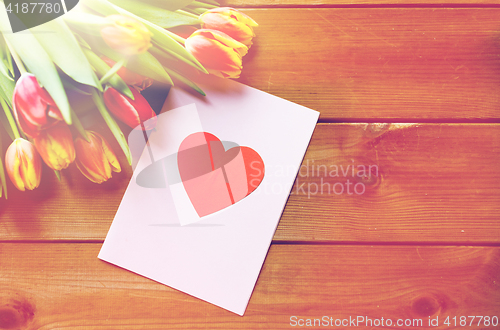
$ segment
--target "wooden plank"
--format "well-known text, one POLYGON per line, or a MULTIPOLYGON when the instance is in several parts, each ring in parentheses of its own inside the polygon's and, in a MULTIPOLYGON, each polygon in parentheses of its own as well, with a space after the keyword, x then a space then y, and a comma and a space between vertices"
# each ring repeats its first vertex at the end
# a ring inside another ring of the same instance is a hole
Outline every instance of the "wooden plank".
POLYGON ((441 6, 488 6, 486 5, 494 6, 500 4, 498 0, 420 0, 271 0, 224 0, 218 2, 223 6, 228 6, 241 8, 264 7, 276 8, 291 7, 328 7, 337 6, 361 8, 365 6, 397 6, 404 7, 411 6, 418 7, 441 6))
MULTIPOLYGON (((498 244, 500 240, 500 175, 499 171, 500 153, 500 128, 498 124, 319 124, 316 130, 275 236, 275 241, 393 242, 438 242, 476 244, 498 244), (356 171, 353 176, 353 164, 356 171)), ((59 184, 51 171, 45 169, 40 187, 31 192, 20 193, 9 184, 9 201, 0 200, 0 240, 103 240, 113 218, 131 174, 129 170, 125 170, 106 183, 96 185, 86 180, 73 165, 62 173, 63 179, 59 184)), ((268 169, 269 175, 278 175, 287 169, 268 169)), ((280 187, 262 186, 267 194, 280 187)))
POLYGON ((319 126, 314 136, 274 239, 312 241, 316 240, 398 242, 440 242, 469 243, 473 242, 500 243, 500 176, 498 171, 500 163, 500 131, 498 125, 478 124, 474 125, 444 124, 336 124, 319 126))
POLYGON ((246 13, 252 16, 260 25, 256 30, 257 36, 250 52, 244 59, 244 68, 240 81, 256 88, 320 111, 322 120, 372 122, 385 122, 431 121, 438 122, 473 121, 500 121, 500 96, 498 44, 498 19, 500 8, 435 9, 367 8, 351 9, 347 8, 303 9, 246 9, 246 13))
MULTIPOLYGON (((496 327, 447 326, 443 324, 447 317, 476 315, 500 317, 500 248, 486 247, 356 246, 335 246, 275 245, 271 247, 244 318, 232 313, 97 259, 100 244, 14 243, 2 243, 0 247, 0 329, 44 330, 53 329, 120 329, 124 330, 157 329, 288 329, 298 319, 332 317, 333 321, 363 316, 375 320, 422 320, 423 327, 401 327, 405 329, 428 328, 428 320, 438 318, 439 324, 435 329, 492 329, 496 327)), ((369 329, 363 322, 356 329, 369 329)))

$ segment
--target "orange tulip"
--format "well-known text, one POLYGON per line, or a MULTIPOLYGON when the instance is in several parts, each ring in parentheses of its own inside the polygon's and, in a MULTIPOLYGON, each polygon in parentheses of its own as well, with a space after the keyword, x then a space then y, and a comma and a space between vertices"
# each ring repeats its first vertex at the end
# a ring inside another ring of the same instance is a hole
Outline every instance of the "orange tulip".
POLYGON ((106 19, 110 24, 102 28, 100 32, 103 39, 110 48, 119 52, 124 55, 133 55, 146 52, 152 45, 151 42, 151 33, 143 23, 133 18, 120 15, 111 15, 106 17, 106 19))
POLYGON ((252 44, 252 39, 255 35, 252 28, 259 25, 251 18, 245 14, 235 9, 228 7, 221 7, 219 8, 215 8, 207 11, 200 16, 202 23, 202 27, 205 29, 211 29, 220 31, 225 33, 234 39, 244 44, 249 48, 252 44))
POLYGON ((75 151, 71 132, 66 124, 61 123, 53 127, 42 131, 41 131, 38 137, 34 138, 34 143, 44 162, 51 168, 55 170, 61 170, 67 168, 75 159, 75 151))
POLYGON ((156 114, 147 101, 138 91, 133 88, 131 90, 134 97, 134 101, 113 88, 108 86, 105 90, 103 96, 106 107, 120 120, 132 128, 140 128, 141 124, 144 124, 144 129, 148 130, 153 129, 156 125, 156 114))
POLYGON ((16 188, 22 191, 28 190, 32 190, 38 187, 40 183, 42 171, 40 155, 38 153, 34 145, 25 139, 17 138, 12 143, 7 149, 5 159, 5 164, 7 173, 10 179, 16 188))
POLYGON ((208 72, 223 78, 239 78, 242 68, 242 58, 248 51, 248 47, 232 38, 223 32, 207 29, 200 29, 193 33, 190 37, 186 39, 185 45, 187 50, 206 68, 208 72))
POLYGON ((13 102, 14 114, 19 125, 24 132, 31 138, 38 136, 40 130, 53 126, 63 119, 61 113, 53 99, 45 89, 41 87, 34 75, 29 73, 23 73, 16 83, 13 95, 13 102))
MULTIPOLYGON (((141 91, 152 85, 153 82, 152 79, 141 75, 130 70, 125 67, 121 67, 117 72, 117 73, 122 79, 126 84, 132 86, 139 91, 141 91)), ((116 62, 102 55, 101 58, 108 66, 113 67, 116 63, 116 62)))
POLYGON ((120 172, 121 168, 119 163, 108 143, 100 134, 92 131, 86 131, 88 137, 90 142, 85 141, 83 138, 79 137, 75 140, 74 144, 76 152, 76 163, 77 167, 83 175, 91 181, 99 184, 106 181, 112 177, 112 172, 120 172))

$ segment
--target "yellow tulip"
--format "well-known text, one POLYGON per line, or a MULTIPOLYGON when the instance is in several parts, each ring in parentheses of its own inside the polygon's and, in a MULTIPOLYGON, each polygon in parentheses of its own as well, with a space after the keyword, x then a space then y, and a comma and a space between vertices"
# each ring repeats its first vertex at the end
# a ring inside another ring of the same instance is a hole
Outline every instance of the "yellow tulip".
POLYGON ((34 145, 25 139, 17 138, 12 143, 7 149, 5 159, 6 170, 10 179, 16 188, 22 191, 35 189, 40 185, 42 171, 41 164, 41 159, 34 145))
POLYGON ((211 73, 217 76, 225 78, 239 78, 242 68, 242 58, 248 51, 248 47, 232 38, 226 34, 217 30, 203 29, 199 29, 186 39, 185 46, 188 51, 211 73))
POLYGON ((252 38, 256 36, 252 28, 259 25, 254 20, 247 15, 233 8, 227 7, 223 7, 219 8, 215 8, 207 11, 200 16, 202 23, 202 28, 207 29, 211 29, 220 31, 228 35, 234 39, 244 44, 249 48, 252 44, 252 38))
POLYGON ((51 168, 55 170, 61 170, 67 168, 75 159, 75 151, 71 132, 66 124, 62 123, 45 130, 41 131, 38 137, 34 138, 34 143, 44 162, 51 168))
POLYGON ((76 164, 81 173, 91 181, 99 184, 106 181, 112 177, 112 172, 121 172, 121 167, 116 157, 108 143, 100 134, 92 131, 86 131, 88 137, 90 141, 89 143, 82 138, 78 137, 74 142, 76 153, 76 164))
POLYGON ((102 28, 100 32, 103 39, 110 48, 119 52, 124 55, 133 55, 146 52, 152 45, 151 42, 151 33, 144 24, 137 20, 130 17, 119 15, 111 15, 106 17, 106 19, 110 24, 102 28))

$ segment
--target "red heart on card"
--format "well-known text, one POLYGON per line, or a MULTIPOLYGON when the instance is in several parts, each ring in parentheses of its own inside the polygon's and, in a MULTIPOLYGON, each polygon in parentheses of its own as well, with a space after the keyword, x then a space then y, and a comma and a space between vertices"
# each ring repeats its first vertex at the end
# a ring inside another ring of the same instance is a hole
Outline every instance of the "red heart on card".
POLYGON ((184 139, 179 148, 177 158, 179 173, 185 189, 193 206, 200 217, 208 215, 221 210, 241 200, 253 192, 263 180, 265 167, 262 159, 258 153, 251 148, 237 145, 231 142, 221 142, 215 135, 204 132, 198 132, 190 135, 184 139))

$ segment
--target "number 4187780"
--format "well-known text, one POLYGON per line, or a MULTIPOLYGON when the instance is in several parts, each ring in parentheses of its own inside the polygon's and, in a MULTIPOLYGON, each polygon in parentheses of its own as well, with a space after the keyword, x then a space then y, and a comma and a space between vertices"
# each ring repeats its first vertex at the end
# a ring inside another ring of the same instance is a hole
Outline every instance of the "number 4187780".
POLYGON ((56 3, 46 2, 48 3, 40 2, 36 3, 29 2, 31 3, 15 3, 13 6, 10 2, 5 10, 9 13, 15 12, 13 13, 17 14, 22 13, 26 14, 30 13, 31 14, 40 14, 45 13, 49 14, 54 13, 60 13, 61 9, 60 3, 56 3))
POLYGON ((494 326, 498 326, 499 321, 497 316, 462 316, 458 317, 456 316, 452 317, 448 316, 443 323, 444 325, 451 326, 475 326, 473 325, 480 326, 487 326, 485 327, 494 326))

